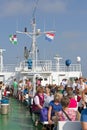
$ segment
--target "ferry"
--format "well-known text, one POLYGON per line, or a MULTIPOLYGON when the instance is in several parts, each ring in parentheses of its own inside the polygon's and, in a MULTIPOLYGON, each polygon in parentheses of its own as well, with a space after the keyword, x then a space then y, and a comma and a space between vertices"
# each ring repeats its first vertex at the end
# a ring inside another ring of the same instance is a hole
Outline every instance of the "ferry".
POLYGON ((35 85, 36 79, 41 79, 41 83, 44 87, 47 84, 55 84, 59 85, 64 78, 68 79, 72 81, 76 78, 80 78, 78 77, 82 76, 81 66, 80 61, 80 57, 77 57, 77 62, 76 64, 72 64, 70 59, 67 59, 64 64, 62 61, 63 61, 62 56, 61 58, 58 54, 53 57, 55 58, 51 60, 47 59, 45 60, 41 59, 43 60, 38 60, 37 53, 38 50, 37 49, 36 43, 37 43, 36 41, 37 37, 38 37, 43 34, 52 33, 56 31, 49 31, 41 32, 39 28, 38 30, 36 27, 36 23, 35 18, 33 18, 32 23, 32 32, 28 32, 26 27, 24 30, 24 32, 19 31, 15 31, 17 32, 15 33, 24 34, 30 37, 31 39, 32 37, 32 49, 31 49, 29 54, 28 54, 26 46, 24 49, 24 54, 25 60, 20 63, 19 66, 16 67, 15 70, 18 76, 18 77, 22 77, 26 76, 33 82, 34 88, 34 92, 36 88, 35 85))
POLYGON ((41 83, 44 87, 47 84, 55 84, 59 85, 63 79, 70 79, 68 80, 72 81, 76 78, 78 78, 82 76, 81 63, 81 59, 78 55, 77 58, 77 60, 75 64, 72 64, 70 59, 67 59, 65 62, 62 57, 61 57, 57 54, 55 54, 54 59, 50 60, 48 59, 42 60, 44 59, 40 60, 39 59, 37 55, 38 49, 37 50, 36 40, 39 36, 44 34, 51 33, 55 33, 55 31, 49 31, 41 32, 40 29, 37 29, 36 22, 35 18, 33 18, 32 23, 32 31, 30 32, 27 31, 27 28, 25 28, 23 32, 19 31, 16 31, 17 35, 19 32, 19 34, 26 35, 30 38, 32 38, 32 47, 30 51, 27 47, 24 47, 24 58, 26 58, 17 65, 18 66, 14 65, 10 64, 11 65, 4 65, 3 60, 3 54, 5 50, 6 49, 0 49, 0 80, 4 81, 6 83, 10 83, 13 79, 14 77, 18 79, 19 81, 19 78, 23 78, 24 76, 29 78, 33 83, 35 89, 35 80, 37 79, 41 79, 41 83))
MULTIPOLYGON (((30 51, 29 51, 27 47, 24 47, 24 58, 26 58, 17 65, 18 66, 12 65, 4 65, 3 60, 3 51, 4 53, 5 49, 0 49, 0 81, 2 81, 6 84, 11 85, 15 77, 18 81, 21 79, 26 78, 30 79, 34 88, 33 91, 33 95, 35 94, 36 90, 36 79, 42 80, 41 81, 42 86, 44 86, 47 84, 53 84, 60 85, 61 81, 64 79, 66 79, 72 82, 75 78, 78 78, 82 76, 82 73, 80 59, 79 55, 77 58, 77 63, 73 64, 72 64, 70 59, 68 59, 64 62, 62 57, 60 57, 57 53, 54 57, 54 59, 50 60, 49 59, 43 60, 38 60, 37 53, 38 50, 36 44, 36 40, 40 35, 48 33, 53 33, 56 31, 49 31, 41 32, 39 28, 38 30, 36 27, 36 22, 35 18, 33 18, 32 23, 32 31, 30 32, 27 31, 27 28, 25 28, 23 32, 19 31, 16 31, 17 35, 18 33, 23 35, 24 34, 28 36, 30 38, 32 38, 32 47, 30 51)), ((35 130, 40 130, 41 128, 42 127, 38 126, 39 128, 34 127, 34 126, 31 120, 31 116, 28 110, 14 98, 11 98, 10 101, 11 107, 10 105, 10 110, 9 114, 4 116, 1 113, 0 116, 0 128, 4 130, 15 130, 13 129, 20 130, 30 130, 28 129, 35 130), (18 113, 20 114, 17 114, 18 113)), ((60 130, 59 127, 58 130, 60 130)), ((60 127, 62 128, 61 125, 60 127)), ((80 126, 79 124, 78 126, 80 126)))

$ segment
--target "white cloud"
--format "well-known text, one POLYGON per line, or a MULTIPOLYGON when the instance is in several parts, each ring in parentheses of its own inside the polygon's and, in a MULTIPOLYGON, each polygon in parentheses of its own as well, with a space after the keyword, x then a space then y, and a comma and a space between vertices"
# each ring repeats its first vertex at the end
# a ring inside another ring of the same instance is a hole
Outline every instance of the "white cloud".
MULTIPOLYGON (((35 6, 35 1, 29 0, 30 1, 24 0, 3 0, 0 5, 0 16, 4 17, 5 16, 12 16, 20 14, 29 14, 31 11, 32 13, 35 6)), ((38 1, 37 10, 39 10, 43 12, 57 13, 64 12, 67 10, 67 2, 64 2, 67 0, 63 1, 65 0, 40 0, 38 1)))
MULTIPOLYGON (((12 16, 16 15, 27 14, 32 13, 35 6, 35 1, 37 0, 2 0, 4 1, 0 2, 0 16, 12 16)), ((50 14, 55 13, 55 14, 62 13, 66 13, 66 12, 70 13, 71 11, 70 12, 70 6, 72 2, 71 1, 73 0, 38 0, 37 11, 40 11, 46 13, 52 13, 50 14)), ((78 14, 79 13, 86 13, 87 13, 87 11, 85 10, 79 10, 79 12, 78 11, 77 9, 78 14)), ((71 10, 73 10, 74 13, 73 7, 71 10)))
POLYGON ((32 11, 32 7, 31 2, 26 2, 22 0, 13 0, 11 1, 6 1, 1 3, 3 4, 0 4, 0 16, 4 17, 5 16, 12 16, 20 14, 24 14, 27 13, 28 14, 31 9, 32 11))

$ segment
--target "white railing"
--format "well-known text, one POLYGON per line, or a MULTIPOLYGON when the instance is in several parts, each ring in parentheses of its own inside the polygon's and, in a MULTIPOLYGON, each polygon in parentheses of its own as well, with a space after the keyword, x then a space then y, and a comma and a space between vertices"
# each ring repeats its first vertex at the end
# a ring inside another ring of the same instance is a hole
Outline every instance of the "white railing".
MULTIPOLYGON (((72 64, 68 67, 64 64, 58 64, 58 65, 54 62, 53 62, 50 60, 38 60, 36 66, 35 64, 34 70, 37 72, 47 71, 51 72, 52 71, 56 72, 56 71, 61 72, 74 71, 72 72, 77 71, 81 72, 81 64, 72 64)), ((28 64, 27 63, 23 61, 22 63, 21 61, 20 66, 16 67, 18 68, 20 68, 18 69, 24 71, 22 70, 26 71, 24 70, 28 71, 32 71, 32 69, 28 69, 28 64)))
POLYGON ((15 72, 15 69, 16 65, 14 64, 7 64, 3 66, 2 72, 15 72))
MULTIPOLYGON (((45 71, 52 71, 56 72, 55 71, 61 72, 74 71, 72 72, 76 71, 80 71, 81 73, 81 64, 72 64, 68 67, 64 64, 60 64, 58 65, 54 62, 50 61, 52 60, 38 60, 36 65, 35 66, 35 71, 39 72, 42 71, 40 72, 45 71)), ((5 72, 14 72, 16 67, 17 69, 15 70, 19 69, 20 71, 23 70, 21 71, 25 70, 26 67, 26 71, 32 71, 32 69, 29 70, 28 68, 28 64, 24 61, 19 64, 21 65, 10 64, 4 65, 2 71, 5 72)))

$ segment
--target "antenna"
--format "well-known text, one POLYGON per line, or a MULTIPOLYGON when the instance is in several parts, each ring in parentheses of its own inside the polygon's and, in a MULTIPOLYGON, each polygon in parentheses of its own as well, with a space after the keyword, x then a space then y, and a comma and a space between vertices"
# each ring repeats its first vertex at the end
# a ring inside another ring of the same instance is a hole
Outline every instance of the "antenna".
POLYGON ((35 15, 38 4, 39 0, 36 0, 35 5, 33 11, 32 17, 35 18, 35 15))

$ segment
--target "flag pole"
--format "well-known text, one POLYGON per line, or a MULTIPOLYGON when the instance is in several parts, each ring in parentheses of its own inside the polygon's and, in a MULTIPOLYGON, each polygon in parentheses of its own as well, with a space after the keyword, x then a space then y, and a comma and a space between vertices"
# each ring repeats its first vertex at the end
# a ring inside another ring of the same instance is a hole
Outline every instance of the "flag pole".
POLYGON ((32 40, 32 48, 31 52, 32 56, 31 57, 33 62, 32 67, 32 68, 33 73, 36 69, 37 61, 37 51, 36 53, 37 49, 36 44, 36 39, 40 36, 45 34, 46 35, 48 33, 55 33, 55 31, 47 31, 41 32, 40 29, 36 29, 36 22, 35 18, 33 18, 32 23, 32 32, 28 32, 27 30, 22 31, 24 32, 20 31, 16 31, 16 33, 28 35, 26 36, 30 37, 32 40))

